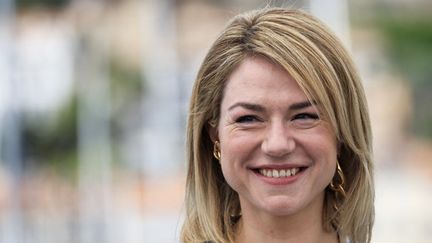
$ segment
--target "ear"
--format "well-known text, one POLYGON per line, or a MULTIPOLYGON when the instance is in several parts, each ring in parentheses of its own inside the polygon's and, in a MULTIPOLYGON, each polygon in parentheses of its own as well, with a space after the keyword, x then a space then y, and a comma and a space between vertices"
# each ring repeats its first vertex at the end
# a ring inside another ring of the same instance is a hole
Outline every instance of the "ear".
POLYGON ((213 126, 209 124, 207 126, 208 133, 213 143, 216 141, 219 141, 217 126, 213 126))

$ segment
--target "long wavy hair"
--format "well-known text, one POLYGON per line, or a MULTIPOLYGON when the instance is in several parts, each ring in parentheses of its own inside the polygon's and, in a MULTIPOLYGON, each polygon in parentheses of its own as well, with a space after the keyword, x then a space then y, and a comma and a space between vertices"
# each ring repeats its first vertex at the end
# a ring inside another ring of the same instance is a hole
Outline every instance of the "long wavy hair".
POLYGON ((239 215, 240 205, 238 195, 225 181, 219 163, 213 157, 213 144, 209 135, 209 127, 218 124, 221 103, 227 79, 236 67, 248 56, 263 56, 285 69, 299 85, 309 99, 320 104, 322 115, 329 120, 335 132, 339 148, 338 160, 345 177, 345 185, 346 197, 339 201, 332 189, 326 188, 323 212, 323 228, 329 231, 335 230, 342 239, 348 239, 352 243, 370 243, 374 216, 374 192, 371 131, 366 99, 361 82, 349 54, 331 31, 318 20, 304 11, 278 8, 269 8, 248 12, 234 17, 213 44, 200 67, 191 96, 187 132, 187 172, 185 201, 186 215, 180 238, 185 243, 210 241, 215 242, 234 242, 236 231, 231 215, 239 215))

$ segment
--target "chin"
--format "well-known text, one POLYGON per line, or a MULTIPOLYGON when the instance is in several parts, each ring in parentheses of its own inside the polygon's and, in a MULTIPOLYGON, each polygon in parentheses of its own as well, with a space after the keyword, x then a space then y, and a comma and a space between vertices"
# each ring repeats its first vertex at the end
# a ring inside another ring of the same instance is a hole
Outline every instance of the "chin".
POLYGON ((282 216, 288 216, 294 214, 299 211, 301 207, 300 208, 299 202, 283 196, 279 196, 277 197, 273 197, 266 201, 264 206, 264 210, 268 212, 268 213, 272 215, 281 217, 282 216))

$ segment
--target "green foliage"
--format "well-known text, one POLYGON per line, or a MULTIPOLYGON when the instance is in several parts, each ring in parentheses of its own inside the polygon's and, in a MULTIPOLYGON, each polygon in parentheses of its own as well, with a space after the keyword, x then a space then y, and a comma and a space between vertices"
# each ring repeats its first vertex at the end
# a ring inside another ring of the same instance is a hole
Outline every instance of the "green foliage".
POLYGON ((122 125, 123 119, 128 119, 128 117, 133 116, 138 123, 140 118, 139 116, 142 99, 141 98, 145 90, 143 84, 141 72, 135 68, 125 66, 118 60, 112 59, 109 64, 111 92, 111 113, 112 118, 111 121, 112 135, 114 140, 121 139, 122 134, 124 133, 122 125))
POLYGON ((122 136, 123 136, 127 133, 126 129, 134 129, 139 130, 142 123, 141 115, 142 96, 145 92, 145 86, 143 86, 141 71, 135 68, 126 66, 120 62, 121 60, 112 59, 109 64, 111 92, 111 130, 113 154, 113 162, 115 163, 120 162, 118 141, 119 142, 123 140, 122 136))
MULTIPOLYGON (((26 114, 23 125, 23 145, 25 149, 25 159, 28 166, 48 167, 57 171, 62 174, 72 178, 76 175, 78 160, 77 152, 78 140, 77 134, 78 128, 78 105, 77 94, 72 92, 69 102, 64 105, 59 111, 59 113, 51 117, 44 114, 26 114)), ((123 65, 120 61, 110 60, 109 69, 109 78, 111 95, 111 116, 109 117, 111 126, 111 141, 113 150, 112 152, 114 163, 118 160, 118 143, 125 131, 123 124, 125 119, 132 117, 136 120, 135 125, 139 127, 140 121, 140 113, 141 97, 143 90, 140 71, 123 65)))
POLYGON ((399 14, 399 17, 382 17, 377 21, 380 28, 384 34, 389 44, 389 49, 392 62, 397 69, 406 76, 411 83, 413 90, 414 108, 412 120, 412 129, 417 135, 432 139, 432 109, 429 108, 432 103, 432 97, 430 94, 432 91, 432 68, 431 64, 432 58, 432 18, 419 15, 401 18, 399 14))
POLYGON ((27 115, 24 121, 23 132, 23 145, 25 152, 26 162, 30 161, 35 164, 29 166, 48 166, 59 170, 64 174, 71 176, 75 173, 77 158, 76 152, 77 148, 77 101, 75 96, 73 96, 68 104, 61 110, 56 119, 41 115, 31 116, 27 115))
POLYGON ((20 8, 39 7, 58 8, 60 8, 65 6, 71 1, 69 0, 17 0, 16 3, 17 7, 20 8))
POLYGON ((427 82, 431 76, 432 70, 430 67, 430 62, 432 55, 432 19, 411 19, 406 21, 398 20, 391 20, 383 21, 380 26, 387 37, 391 46, 392 61, 403 71, 413 77, 412 81, 422 83, 427 82))
POLYGON ((121 64, 120 61, 115 60, 111 60, 109 64, 112 105, 113 109, 114 115, 121 115, 121 113, 127 111, 127 107, 131 106, 141 101, 141 95, 144 90, 142 79, 140 71, 135 69, 136 68, 127 67, 121 64))

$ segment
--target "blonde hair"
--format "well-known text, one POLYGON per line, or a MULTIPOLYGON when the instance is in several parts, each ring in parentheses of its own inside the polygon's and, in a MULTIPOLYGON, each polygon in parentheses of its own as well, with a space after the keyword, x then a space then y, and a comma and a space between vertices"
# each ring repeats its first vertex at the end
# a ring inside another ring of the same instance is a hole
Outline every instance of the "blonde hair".
POLYGON ((233 18, 212 46, 204 60, 196 78, 190 103, 187 133, 187 156, 188 162, 186 188, 186 217, 181 233, 181 242, 233 242, 235 237, 235 225, 232 221, 231 215, 237 215, 240 211, 238 195, 225 181, 218 162, 213 157, 213 144, 208 132, 209 124, 216 126, 219 116, 219 111, 225 85, 228 77, 239 64, 248 56, 262 56, 283 67, 296 81, 309 98, 320 105, 323 115, 333 126, 340 148, 338 160, 344 173, 346 198, 339 204, 337 212, 333 206, 336 202, 334 192, 326 188, 323 215, 323 227, 327 230, 336 230, 342 239, 349 239, 351 243, 363 243, 371 241, 371 231, 374 219, 374 197, 371 130, 366 100, 361 82, 350 57, 337 38, 319 21, 303 11, 277 8, 269 8, 245 13, 233 18))

